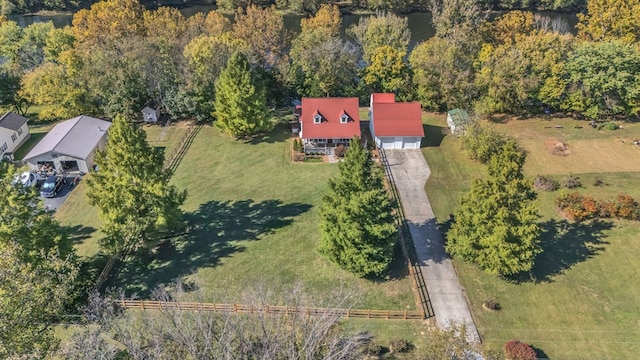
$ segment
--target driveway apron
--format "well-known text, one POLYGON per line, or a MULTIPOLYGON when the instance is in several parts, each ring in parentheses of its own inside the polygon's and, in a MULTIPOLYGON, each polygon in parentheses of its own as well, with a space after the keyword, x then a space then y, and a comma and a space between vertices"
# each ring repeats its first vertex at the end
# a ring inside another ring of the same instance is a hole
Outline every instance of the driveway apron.
POLYGON ((445 329, 453 324, 465 324, 467 331, 467 341, 479 342, 479 336, 467 303, 464 293, 450 259, 444 249, 444 242, 441 234, 437 227, 436 220, 424 187, 427 179, 430 175, 430 169, 419 148, 412 150, 386 150, 387 159, 398 191, 413 240, 419 262, 435 315, 438 326, 445 329))

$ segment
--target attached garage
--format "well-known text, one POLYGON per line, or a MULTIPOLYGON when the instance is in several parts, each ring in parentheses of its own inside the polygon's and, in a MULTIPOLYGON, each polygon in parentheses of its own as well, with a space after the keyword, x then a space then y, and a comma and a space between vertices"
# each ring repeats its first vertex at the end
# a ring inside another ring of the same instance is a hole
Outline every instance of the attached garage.
POLYGON ((82 115, 78 117, 59 123, 33 147, 24 159, 31 170, 37 171, 44 167, 53 168, 60 172, 65 171, 78 171, 86 173, 92 168, 95 151, 104 149, 106 143, 107 131, 111 124, 110 122, 82 115))
POLYGON ((385 149, 415 149, 420 148, 421 137, 414 137, 409 136, 405 137, 376 137, 376 145, 385 149))
POLYGON ((415 102, 408 102, 398 103, 394 102, 393 94, 372 94, 371 100, 370 119, 370 130, 377 146, 386 149, 419 149, 424 135, 421 107, 419 103, 415 102))

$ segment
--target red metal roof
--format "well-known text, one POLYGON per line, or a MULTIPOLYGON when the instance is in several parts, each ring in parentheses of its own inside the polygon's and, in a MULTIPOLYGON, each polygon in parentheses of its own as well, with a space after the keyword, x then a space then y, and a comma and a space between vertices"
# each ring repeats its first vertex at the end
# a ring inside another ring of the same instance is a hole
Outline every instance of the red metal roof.
POLYGON ((422 122, 421 106, 419 102, 403 102, 399 103, 374 103, 372 111, 373 113, 375 137, 388 136, 417 136, 424 137, 424 132, 422 122))
POLYGON ((372 93, 372 103, 394 103, 395 101, 395 95, 392 93, 372 93))
POLYGON ((302 114, 300 118, 302 125, 302 136, 306 139, 331 139, 344 138, 346 139, 361 135, 360 128, 358 98, 302 98, 302 114), (314 114, 318 113, 322 115, 322 120, 320 124, 314 124, 314 114), (343 113, 349 116, 347 123, 341 123, 340 118, 343 113))

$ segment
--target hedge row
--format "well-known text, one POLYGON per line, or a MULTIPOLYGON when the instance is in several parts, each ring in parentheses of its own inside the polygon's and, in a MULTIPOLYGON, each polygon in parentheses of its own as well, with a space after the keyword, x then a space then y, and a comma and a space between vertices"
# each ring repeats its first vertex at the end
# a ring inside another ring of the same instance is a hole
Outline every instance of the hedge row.
POLYGON ((583 195, 578 192, 573 192, 566 194, 562 194, 556 198, 556 206, 561 213, 570 220, 578 221, 594 218, 610 218, 634 220, 640 220, 640 204, 630 196, 625 194, 620 194, 613 200, 597 200, 592 197, 587 195, 583 195))

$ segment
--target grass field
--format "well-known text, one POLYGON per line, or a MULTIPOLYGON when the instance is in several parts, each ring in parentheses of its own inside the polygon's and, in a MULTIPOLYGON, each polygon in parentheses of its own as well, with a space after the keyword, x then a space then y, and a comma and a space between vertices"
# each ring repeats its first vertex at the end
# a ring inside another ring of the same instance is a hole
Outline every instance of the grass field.
MULTIPOLYGON (((477 326, 484 341, 499 347, 510 339, 518 339, 529 343, 539 350, 539 355, 557 359, 634 359, 640 351, 640 267, 637 260, 640 255, 640 244, 637 240, 640 224, 626 221, 573 224, 562 219, 553 210, 554 199, 560 192, 540 193, 541 222, 545 232, 541 240, 544 252, 538 259, 533 274, 534 279, 515 283, 482 272, 472 265, 459 261, 454 262, 462 284, 465 288, 477 326), (503 311, 487 313, 480 305, 489 298, 501 303, 503 311)), ((624 129, 616 131, 596 130, 589 127, 574 128, 587 123, 564 120, 542 121, 528 120, 495 125, 497 129, 513 135, 528 152, 526 175, 551 174, 558 180, 572 172, 581 178, 584 187, 578 190, 603 199, 612 198, 621 191, 640 198, 640 156, 632 156, 638 148, 629 144, 629 140, 638 137, 640 129, 637 124, 625 124, 624 129), (550 137, 568 143, 571 154, 565 158, 556 157, 538 145, 550 137), (596 178, 601 178, 606 185, 597 187, 593 185, 596 178), (559 123, 563 128, 554 128, 559 123)), ((468 188, 470 179, 484 174, 484 167, 469 160, 459 149, 458 141, 450 136, 433 135, 422 150, 433 172, 425 188, 439 220, 443 221, 454 211, 458 197, 468 188)), ((440 130, 445 124, 445 116, 425 116, 429 129, 440 130)))
POLYGON ((633 145, 633 141, 640 140, 640 123, 624 123, 622 129, 613 131, 609 130, 598 130, 589 126, 587 122, 568 119, 559 119, 549 120, 532 119, 513 121, 504 124, 496 124, 495 128, 516 138, 519 144, 528 151, 528 156, 525 171, 530 174, 535 174, 539 170, 546 174, 631 172, 640 172, 640 146, 633 145), (568 148, 568 156, 556 156, 547 148, 548 141, 565 143, 568 148))
MULTIPOLYGON (((399 263, 388 280, 380 281, 365 280, 344 272, 320 256, 315 250, 320 237, 317 209, 329 177, 336 173, 336 164, 291 164, 289 158, 288 133, 284 126, 256 143, 244 143, 230 139, 209 126, 204 126, 171 180, 176 186, 189 190, 184 210, 190 230, 189 234, 166 244, 148 258, 132 260, 118 269, 108 285, 122 287, 130 294, 147 297, 154 287, 167 285, 177 277, 184 276, 217 299, 236 300, 243 289, 261 284, 283 292, 300 282, 309 295, 321 301, 340 291, 349 294, 355 307, 381 309, 416 309, 410 281, 399 263)), ((100 234, 96 211, 87 204, 84 196, 85 184, 81 183, 56 215, 62 223, 80 230, 84 235, 79 237, 77 247, 83 256, 94 256, 98 249, 96 244, 100 234)), ((153 140, 154 134, 149 132, 149 140, 153 140)))

